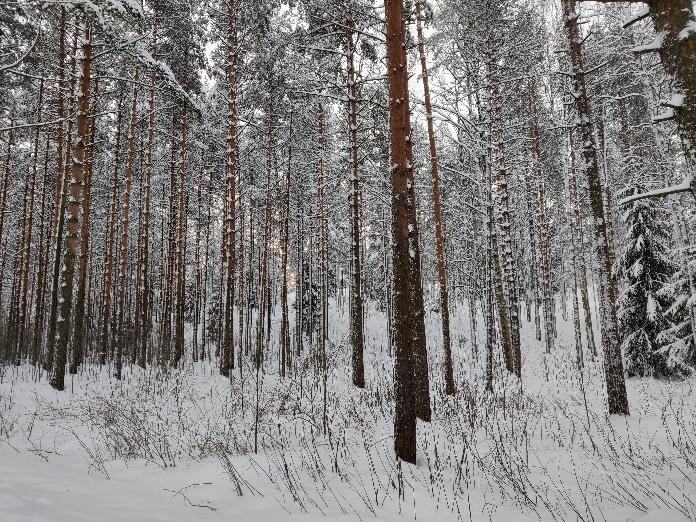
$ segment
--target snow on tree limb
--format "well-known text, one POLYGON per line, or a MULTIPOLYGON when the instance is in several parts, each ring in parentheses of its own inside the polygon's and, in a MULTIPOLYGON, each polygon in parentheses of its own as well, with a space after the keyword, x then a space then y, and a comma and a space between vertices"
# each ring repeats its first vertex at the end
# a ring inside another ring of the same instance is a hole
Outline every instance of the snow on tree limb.
POLYGON ((669 187, 632 195, 619 201, 619 205, 624 205, 638 200, 662 197, 691 191, 696 194, 696 184, 694 183, 693 174, 689 174, 680 184, 669 187))

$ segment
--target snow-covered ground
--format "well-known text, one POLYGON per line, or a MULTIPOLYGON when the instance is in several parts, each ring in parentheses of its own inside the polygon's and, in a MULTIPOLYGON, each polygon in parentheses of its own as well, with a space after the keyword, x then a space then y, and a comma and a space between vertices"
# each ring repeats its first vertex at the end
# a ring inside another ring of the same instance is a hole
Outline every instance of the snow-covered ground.
MULTIPOLYGON (((48 386, 46 376, 27 366, 0 369, 0 521, 63 521, 230 520, 271 522, 277 520, 408 520, 431 521, 466 520, 696 520, 696 381, 669 382, 646 379, 628 380, 631 417, 607 417, 600 365, 588 359, 582 376, 576 371, 572 324, 559 319, 556 349, 546 361, 531 324, 523 323, 524 375, 522 385, 498 371, 494 397, 483 391, 482 347, 477 362, 472 349, 468 310, 459 307, 452 313, 458 394, 452 398, 443 397, 438 315, 430 314, 428 324, 434 418, 431 424, 418 423, 419 463, 415 466, 397 463, 392 452, 392 361, 388 354, 384 315, 373 308, 368 314, 366 341, 367 390, 351 387, 345 311, 332 307, 330 330, 331 354, 326 390, 309 352, 302 356, 294 376, 280 379, 274 357, 267 360, 268 372, 259 379, 249 365, 229 381, 218 375, 215 363, 189 363, 183 371, 129 370, 120 384, 109 377, 111 369, 88 366, 60 394, 48 386)), ((478 338, 485 339, 480 320, 478 338)))

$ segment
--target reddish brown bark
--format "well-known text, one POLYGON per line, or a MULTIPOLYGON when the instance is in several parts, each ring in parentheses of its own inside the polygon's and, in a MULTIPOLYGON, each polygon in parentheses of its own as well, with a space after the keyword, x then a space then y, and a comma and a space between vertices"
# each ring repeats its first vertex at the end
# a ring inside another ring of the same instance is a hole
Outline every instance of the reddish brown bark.
POLYGON ((435 232, 437 263, 440 298, 440 306, 445 362, 445 392, 449 395, 454 394, 456 389, 454 383, 450 329, 449 304, 446 261, 444 246, 444 238, 442 222, 442 208, 440 190, 440 181, 438 169, 438 160, 429 84, 429 76, 426 61, 425 46, 422 25, 422 1, 416 1, 416 10, 418 43, 428 131, 433 199, 433 206, 435 222, 435 232))
POLYGON ((411 129, 409 103, 407 59, 405 45, 406 39, 403 0, 386 0, 385 7, 391 148, 392 218, 394 299, 395 399, 394 442, 396 456, 404 461, 416 463, 416 424, 418 379, 423 377, 416 374, 419 365, 417 352, 421 327, 418 323, 423 321, 423 315, 419 313, 418 304, 414 299, 421 291, 420 281, 413 278, 415 265, 419 264, 416 221, 412 144, 410 139, 411 129))
POLYGON ((75 321, 72 357, 70 369, 71 374, 77 373, 78 367, 82 363, 84 346, 83 342, 86 337, 86 332, 84 331, 86 306, 86 292, 88 272, 88 261, 90 234, 90 211, 92 178, 94 159, 94 145, 96 126, 96 99, 98 95, 98 80, 95 79, 94 84, 92 105, 90 119, 91 123, 86 150, 86 155, 82 207, 82 217, 80 233, 80 254, 78 274, 78 280, 77 301, 75 307, 75 321))
MULTIPOLYGON (((71 169, 68 163, 71 157, 73 119, 68 117, 67 132, 62 140, 62 127, 60 125, 58 134, 60 138, 57 143, 56 172, 63 172, 56 181, 56 190, 54 202, 54 218, 57 220, 54 225, 54 251, 52 271, 51 301, 47 339, 46 358, 44 362, 44 369, 51 371, 54 365, 54 359, 57 353, 56 338, 57 323, 59 310, 59 286, 61 270, 61 253, 63 249, 63 238, 67 218, 66 205, 68 194, 68 177, 71 173, 71 169), (65 145, 64 156, 62 151, 63 145, 65 145)), ((75 103, 74 97, 76 84, 77 50, 77 41, 80 31, 79 24, 77 24, 73 36, 70 66, 69 99, 69 107, 68 114, 72 113, 75 103)), ((62 95, 62 89, 59 89, 59 110, 64 112, 64 105, 62 95)), ((62 64, 64 60, 60 60, 59 77, 62 80, 64 76, 62 64)), ((62 12, 61 37, 62 41, 65 26, 62 12)), ((61 48, 60 53, 64 54, 61 41, 61 48)), ((62 87, 62 81, 58 82, 62 87)))
POLYGON ((63 262, 59 316, 57 322, 55 363, 50 383, 56 390, 64 390, 64 379, 68 345, 70 338, 75 263, 79 238, 80 209, 82 204, 84 176, 84 169, 89 129, 89 121, 88 117, 89 105, 91 70, 91 27, 89 22, 85 22, 82 38, 81 60, 80 90, 77 102, 77 135, 71 171, 70 196, 66 212, 67 216, 67 235, 63 262))

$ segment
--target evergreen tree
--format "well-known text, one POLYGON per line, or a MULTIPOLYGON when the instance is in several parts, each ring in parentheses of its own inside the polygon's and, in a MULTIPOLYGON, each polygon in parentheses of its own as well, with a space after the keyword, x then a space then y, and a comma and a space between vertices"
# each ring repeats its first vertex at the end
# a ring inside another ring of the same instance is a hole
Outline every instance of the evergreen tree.
POLYGON ((690 373, 696 365, 696 332, 694 332, 694 322, 696 318, 696 296, 693 292, 693 267, 687 266, 687 263, 694 264, 693 259, 685 259, 684 265, 674 273, 672 280, 658 292, 661 297, 672 305, 665 311, 671 325, 657 337, 664 345, 662 349, 665 355, 668 368, 680 373, 690 373))
MULTIPOLYGON (((616 275, 625 281, 626 285, 619 299, 619 326, 627 372, 629 376, 669 375, 672 370, 667 363, 667 355, 660 342, 660 334, 671 326, 666 313, 671 303, 661 291, 673 276, 676 268, 673 262, 668 258, 665 246, 666 235, 664 210, 652 200, 646 199, 633 202, 622 217, 627 232, 623 254, 617 259, 616 275)), ((644 187, 637 183, 635 192, 644 192, 644 187)))

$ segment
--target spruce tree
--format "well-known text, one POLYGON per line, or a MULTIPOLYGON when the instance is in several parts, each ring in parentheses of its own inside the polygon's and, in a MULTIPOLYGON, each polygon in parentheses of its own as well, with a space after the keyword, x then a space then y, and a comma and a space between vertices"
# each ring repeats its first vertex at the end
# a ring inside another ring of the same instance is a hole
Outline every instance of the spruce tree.
POLYGON ((696 365, 696 332, 694 332, 694 322, 696 318, 696 295, 693 291, 694 285, 692 279, 693 269, 687 263, 694 264, 694 261, 683 254, 679 253, 682 262, 680 268, 674 274, 670 282, 659 291, 659 295, 672 305, 665 311, 670 323, 669 327, 661 333, 658 338, 663 345, 668 368, 677 373, 691 373, 696 365))
MULTIPOLYGON (((668 227, 664 227, 665 219, 665 212, 654 200, 644 199, 632 203, 623 216, 626 233, 622 255, 617 259, 616 276, 626 283, 619 299, 619 324, 621 339, 621 347, 624 354, 626 370, 629 376, 657 376, 671 373, 666 354, 660 340, 661 334, 671 326, 666 313, 671 304, 668 298, 660 292, 671 279, 676 268, 667 255, 665 244, 668 227)), ((644 187, 637 183, 635 192, 644 192, 644 187)))

